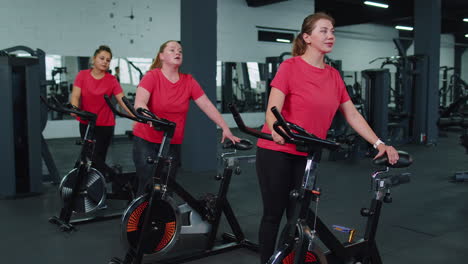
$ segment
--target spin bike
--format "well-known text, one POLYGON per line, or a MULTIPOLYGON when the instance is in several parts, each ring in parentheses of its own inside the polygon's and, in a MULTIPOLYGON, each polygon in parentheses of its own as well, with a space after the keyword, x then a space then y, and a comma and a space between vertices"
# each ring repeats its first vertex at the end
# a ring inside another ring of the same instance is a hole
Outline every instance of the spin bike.
MULTIPOLYGON (((113 264, 141 264, 145 255, 157 260, 157 263, 181 263, 241 248, 246 248, 254 251, 258 251, 258 246, 247 240, 227 198, 227 194, 233 172, 240 173, 237 164, 242 159, 252 160, 253 156, 235 157, 223 156, 224 168, 223 175, 219 174, 215 177, 220 183, 217 195, 207 194, 201 199, 196 199, 170 176, 175 165, 168 154, 171 140, 175 130, 176 124, 170 121, 156 117, 152 112, 142 108, 135 110, 124 96, 123 101, 133 114, 133 117, 120 112, 111 106, 112 110, 118 115, 143 123, 151 123, 155 130, 163 131, 163 139, 155 160, 149 158, 147 162, 154 165, 151 189, 147 193, 135 199, 128 207, 122 218, 121 228, 122 238, 128 249, 124 259, 114 258, 108 263, 113 264), (171 251, 179 240, 183 240, 185 235, 203 235, 206 242, 201 252, 197 253, 190 253, 173 257, 166 257, 171 251), (223 244, 217 246, 216 239, 222 214, 224 214, 233 234, 223 234, 223 244), (184 203, 177 205, 173 194, 181 198, 184 203)), ((237 144, 233 144, 230 148, 245 149, 253 146, 244 140, 237 144)))
POLYGON ((83 141, 80 141, 81 146, 81 151, 75 166, 69 173, 62 178, 59 187, 59 194, 63 204, 59 216, 52 216, 48 222, 58 225, 62 231, 70 231, 75 230, 74 224, 93 221, 97 221, 120 217, 122 212, 103 215, 104 214, 89 215, 95 212, 99 209, 104 208, 106 199, 125 200, 131 202, 134 197, 131 181, 134 177, 135 173, 123 173, 120 171, 110 171, 106 178, 102 172, 93 167, 92 158, 95 144, 94 135, 94 131, 96 124, 97 115, 93 113, 82 110, 69 104, 60 103, 56 98, 52 96, 49 101, 43 97, 40 98, 47 107, 54 111, 64 114, 75 114, 83 120, 87 120, 89 123, 83 141), (81 218, 71 219, 74 213, 84 217, 81 218))
MULTIPOLYGON (((340 145, 331 141, 320 139, 294 124, 285 121, 275 106, 274 106, 271 110, 277 119, 273 128, 289 143, 295 144, 298 150, 307 153, 307 162, 301 186, 291 192, 289 197, 295 202, 292 211, 292 216, 282 231, 277 249, 269 260, 267 264, 286 264, 313 263, 317 264, 336 263, 364 263, 381 264, 382 262, 375 239, 382 204, 391 202, 390 190, 392 186, 409 182, 409 174, 391 176, 387 175, 389 168, 402 168, 407 167, 412 163, 412 159, 407 153, 399 151, 400 158, 396 164, 390 164, 386 156, 374 160, 374 164, 387 167, 372 174, 372 188, 374 195, 370 207, 361 209, 361 215, 368 218, 364 238, 357 241, 354 240, 355 230, 340 226, 334 226, 335 230, 348 233, 349 237, 348 241, 343 243, 332 233, 316 214, 321 191, 316 185, 316 174, 322 149, 336 150, 340 145), (328 252, 323 252, 316 243, 317 236, 328 249, 328 252), (315 212, 309 208, 312 201, 316 202, 315 212)), ((230 109, 240 130, 251 135, 272 141, 271 135, 246 127, 235 106, 230 104, 230 109)))

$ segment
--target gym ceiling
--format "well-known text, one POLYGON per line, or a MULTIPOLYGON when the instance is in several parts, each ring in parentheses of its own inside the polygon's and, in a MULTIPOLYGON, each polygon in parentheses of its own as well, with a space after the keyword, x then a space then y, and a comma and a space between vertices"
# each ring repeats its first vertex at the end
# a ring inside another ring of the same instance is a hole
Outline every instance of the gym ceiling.
MULTIPOLYGON (((336 27, 350 25, 369 23, 375 23, 394 27, 398 25, 409 26, 413 26, 414 0, 372 0, 376 2, 387 4, 389 8, 381 8, 365 5, 363 0, 315 0, 315 11, 323 11, 332 15, 336 20, 336 27)), ((464 36, 468 34, 468 22, 464 22, 463 19, 468 17, 468 0, 440 0, 442 8, 441 13, 442 18, 441 33, 446 34, 453 34, 457 43, 468 43, 468 38, 464 36)), ((246 0, 247 4, 252 7, 257 7, 280 2, 289 1, 287 0, 246 0)), ((407 37, 411 36, 412 32, 402 32, 401 35, 407 37)))

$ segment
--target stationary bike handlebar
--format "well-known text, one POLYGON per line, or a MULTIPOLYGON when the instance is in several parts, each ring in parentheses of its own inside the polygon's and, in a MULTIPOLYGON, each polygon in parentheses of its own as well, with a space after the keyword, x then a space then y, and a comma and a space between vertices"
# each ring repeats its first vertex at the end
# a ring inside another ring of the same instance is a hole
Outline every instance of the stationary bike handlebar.
MULTIPOLYGON (((308 133, 305 129, 295 124, 286 121, 283 117, 279 112, 276 107, 272 107, 271 110, 277 119, 274 125, 274 130, 284 138, 286 142, 294 144, 298 146, 304 146, 308 145, 317 148, 324 148, 332 150, 337 150, 341 145, 333 141, 325 140, 321 139, 312 134, 308 133)), ((273 141, 273 139, 271 135, 252 128, 246 126, 243 121, 235 105, 230 103, 229 108, 233 115, 235 121, 240 130, 246 133, 254 136, 260 138, 273 141)))
POLYGON ((268 140, 273 141, 271 134, 264 133, 260 131, 246 126, 244 122, 237 109, 236 105, 235 105, 231 103, 231 104, 228 105, 230 110, 237 125, 241 131, 247 134, 260 138, 268 140))
POLYGON ((95 121, 97 119, 97 115, 93 113, 86 111, 82 110, 79 108, 75 106, 70 103, 66 104, 60 103, 56 97, 54 96, 49 97, 52 99, 53 103, 48 102, 47 99, 42 96, 40 96, 41 99, 44 104, 50 109, 54 111, 66 114, 75 114, 83 120, 95 121))
POLYGON ((276 107, 272 107, 271 110, 277 119, 273 126, 275 131, 283 137, 289 143, 295 144, 297 146, 310 146, 321 149, 323 148, 331 150, 337 150, 340 146, 340 144, 332 141, 321 139, 314 135, 308 132, 303 128, 293 123, 287 122, 281 114, 276 107))
MULTIPOLYGON (((321 139, 310 133, 301 127, 293 123, 287 122, 282 115, 281 115, 276 107, 272 107, 271 110, 277 119, 277 120, 273 126, 276 132, 284 138, 286 142, 294 144, 297 146, 310 146, 314 148, 325 148, 331 150, 335 150, 339 148, 340 144, 332 141, 321 139)), ((235 105, 233 104, 229 104, 229 108, 233 115, 235 121, 240 130, 246 133, 254 136, 260 138, 273 141, 272 136, 271 135, 246 126, 235 105)), ((407 167, 412 164, 413 161, 411 156, 407 153, 403 151, 397 151, 400 157, 396 164, 390 164, 387 156, 385 155, 379 158, 373 160, 373 164, 379 166, 384 166, 394 168, 402 168, 407 167)))
MULTIPOLYGON (((116 109, 114 105, 112 103, 108 95, 104 95, 104 98, 106 102, 114 114, 121 117, 131 119, 131 120, 139 122, 139 121, 136 117, 132 116, 131 116, 116 109)), ((124 96, 122 99, 125 98, 124 96)))
POLYGON ((119 116, 127 118, 138 122, 147 124, 149 121, 156 130, 169 131, 174 131, 177 123, 161 118, 157 117, 155 114, 146 109, 142 108, 135 109, 128 99, 124 96, 122 100, 126 106, 134 116, 129 115, 119 111, 114 106, 107 95, 104 95, 104 99, 114 113, 119 116))

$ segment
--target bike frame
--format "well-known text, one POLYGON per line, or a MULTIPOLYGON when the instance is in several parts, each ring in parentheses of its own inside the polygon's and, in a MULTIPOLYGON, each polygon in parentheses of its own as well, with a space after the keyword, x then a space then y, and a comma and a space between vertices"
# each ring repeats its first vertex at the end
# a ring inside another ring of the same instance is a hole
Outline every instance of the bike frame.
MULTIPOLYGON (((153 168, 152 187, 150 192, 149 205, 146 210, 137 244, 136 250, 129 248, 125 257, 123 263, 130 264, 138 264, 142 263, 144 253, 144 246, 149 244, 151 237, 151 219, 152 213, 156 208, 156 200, 165 200, 166 192, 171 191, 175 193, 179 196, 195 211, 201 216, 206 218, 210 217, 213 219, 207 219, 211 224, 211 229, 208 235, 208 241, 203 252, 196 254, 169 259, 165 259, 163 263, 181 263, 221 253, 238 248, 247 248, 258 252, 258 246, 245 239, 245 236, 226 197, 233 171, 233 162, 228 162, 221 178, 221 182, 215 204, 215 210, 214 214, 209 213, 204 205, 190 194, 172 178, 170 177, 173 166, 172 159, 168 156, 171 139, 175 131, 175 123, 165 120, 159 119, 147 110, 141 109, 135 110, 125 97, 122 99, 135 117, 131 117, 117 111, 110 103, 109 98, 105 98, 113 111, 118 115, 143 123, 152 122, 154 127, 163 131, 163 139, 160 145, 157 159, 153 168), (224 213, 234 235, 226 234, 224 238, 233 242, 223 244, 219 246, 214 245, 222 213, 224 213), (165 173, 166 166, 168 168, 165 173)), ((115 258, 112 260, 122 264, 121 261, 115 258)))
MULTIPOLYGON (((289 143, 295 144, 297 149, 308 154, 301 186, 296 188, 290 193, 291 199, 295 200, 292 209, 292 214, 282 232, 277 249, 267 263, 272 264, 293 263, 302 264, 310 251, 314 251, 316 247, 315 239, 317 235, 329 250, 325 256, 318 250, 315 257, 326 258, 327 263, 344 263, 352 259, 364 263, 381 264, 382 262, 375 240, 382 204, 382 200, 389 202, 386 198, 390 196, 390 186, 398 185, 379 175, 388 172, 389 167, 401 168, 409 166, 413 159, 405 152, 398 153, 403 156, 396 164, 389 164, 385 156, 374 161, 375 165, 387 165, 387 169, 375 172, 372 176, 374 195, 369 209, 361 209, 361 215, 368 218, 364 238, 357 242, 350 241, 344 244, 333 234, 310 207, 311 201, 315 199, 317 204, 320 196, 320 189, 316 187, 316 172, 320 159, 322 148, 333 150, 340 146, 332 141, 323 140, 316 137, 295 124, 286 122, 275 106, 270 109, 277 119, 273 126, 274 130, 289 143), (294 252, 294 260, 290 255, 294 252)), ((230 109, 237 124, 241 131, 263 139, 272 140, 271 135, 246 127, 235 106, 230 104, 230 109)), ((396 176, 400 183, 409 182, 404 177, 396 176)))

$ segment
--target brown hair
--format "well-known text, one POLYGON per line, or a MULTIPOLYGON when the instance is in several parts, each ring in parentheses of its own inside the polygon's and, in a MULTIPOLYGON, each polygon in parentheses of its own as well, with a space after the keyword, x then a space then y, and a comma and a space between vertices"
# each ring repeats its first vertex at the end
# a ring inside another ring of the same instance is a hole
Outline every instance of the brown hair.
POLYGON ((112 52, 109 46, 105 45, 102 45, 98 47, 99 48, 95 50, 93 57, 96 57, 98 53, 99 54, 101 51, 105 51, 108 52, 111 56, 111 60, 112 58, 112 52))
POLYGON ((180 44, 179 41, 173 40, 169 40, 165 42, 160 46, 158 53, 157 53, 155 58, 153 61, 152 65, 150 66, 150 70, 152 70, 156 68, 162 68, 162 62, 159 55, 162 53, 168 44, 168 43, 172 42, 176 42, 180 44))
POLYGON ((296 37, 294 40, 293 45, 292 52, 292 56, 299 56, 304 54, 306 50, 308 44, 304 41, 303 36, 304 33, 311 34, 316 25, 315 25, 318 20, 323 19, 329 20, 333 25, 335 24, 335 20, 329 15, 323 12, 319 12, 314 14, 313 14, 306 17, 303 21, 301 31, 296 37))

